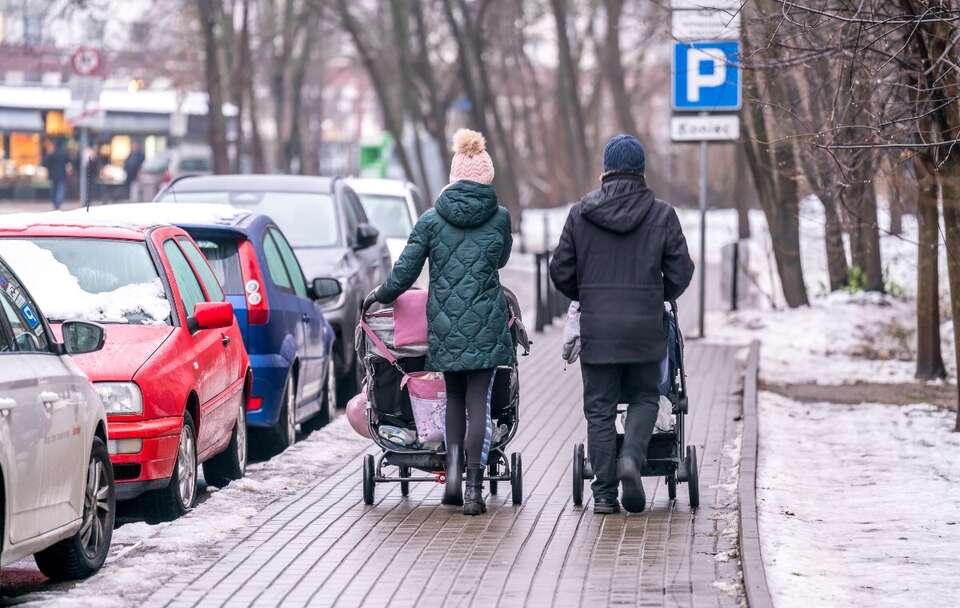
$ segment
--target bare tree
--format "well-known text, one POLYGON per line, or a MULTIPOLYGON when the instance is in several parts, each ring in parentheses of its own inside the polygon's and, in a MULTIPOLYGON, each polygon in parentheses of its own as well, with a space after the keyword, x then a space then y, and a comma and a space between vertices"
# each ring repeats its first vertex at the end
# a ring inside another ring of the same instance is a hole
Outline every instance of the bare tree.
POLYGON ((208 112, 209 128, 208 135, 214 161, 213 168, 215 173, 228 173, 229 169, 225 123, 223 112, 223 89, 217 30, 217 15, 220 11, 219 0, 195 0, 204 41, 205 71, 208 95, 208 112))

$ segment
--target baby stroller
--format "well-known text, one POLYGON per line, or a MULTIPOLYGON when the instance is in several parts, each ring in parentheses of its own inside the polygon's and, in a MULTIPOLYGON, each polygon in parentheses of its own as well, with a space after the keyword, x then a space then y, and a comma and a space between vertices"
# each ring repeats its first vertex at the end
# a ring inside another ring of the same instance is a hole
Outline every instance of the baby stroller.
MULTIPOLYGON (((687 482, 690 507, 696 509, 699 505, 699 492, 696 447, 690 444, 684 448, 685 416, 688 410, 688 399, 684 363, 684 347, 683 338, 679 328, 677 306, 676 301, 671 301, 666 316, 668 341, 667 358, 665 362, 665 377, 660 389, 662 394, 670 401, 675 421, 672 429, 667 431, 654 430, 648 449, 646 462, 641 472, 642 476, 665 476, 669 499, 676 499, 677 482, 687 482)), ((579 443, 574 446, 573 471, 573 498, 575 506, 582 506, 584 481, 593 478, 594 474, 586 457, 584 444, 579 443)), ((617 433, 617 449, 619 454, 624 438, 622 432, 617 433)), ((625 415, 626 406, 621 404, 618 408, 618 417, 625 415)))
MULTIPOLYGON (((368 453, 363 460, 363 499, 366 505, 373 504, 376 483, 400 483, 401 496, 408 496, 410 482, 433 482, 445 484, 444 497, 452 505, 462 501, 463 470, 447 471, 445 445, 422 445, 416 439, 416 427, 409 393, 402 383, 405 374, 425 370, 427 344, 397 347, 393 343, 393 310, 387 307, 370 313, 365 307, 360 313, 364 323, 357 327, 357 352, 365 374, 364 388, 368 401, 367 416, 371 438, 382 451, 378 458, 368 453), (384 469, 390 466, 396 467, 396 475, 390 475, 384 469), (414 475, 414 469, 427 475, 414 475)), ((519 419, 519 383, 517 362, 510 366, 501 366, 496 370, 491 400, 491 413, 496 431, 490 449, 485 480, 489 482, 490 494, 497 495, 499 482, 510 482, 513 504, 522 504, 522 464, 520 452, 512 452, 508 459, 506 448, 515 435, 519 419)), ((529 354, 530 342, 522 322, 519 304, 515 295, 504 287, 509 313, 511 334, 515 348, 522 349, 525 356, 529 354)))

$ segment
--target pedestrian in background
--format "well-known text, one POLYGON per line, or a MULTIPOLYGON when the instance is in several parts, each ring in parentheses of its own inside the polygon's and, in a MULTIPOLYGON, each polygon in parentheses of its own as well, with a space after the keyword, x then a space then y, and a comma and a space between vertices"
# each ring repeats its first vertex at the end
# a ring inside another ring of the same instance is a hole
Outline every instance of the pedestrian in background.
POLYGON ((145 156, 138 141, 134 141, 131 145, 131 152, 125 160, 123 164, 123 168, 125 173, 125 179, 126 191, 128 200, 134 200, 140 196, 134 197, 133 188, 146 157, 145 156))
POLYGON ((454 150, 449 183, 440 193, 434 207, 421 216, 393 269, 380 288, 370 296, 378 302, 389 303, 411 287, 420 274, 425 261, 429 258, 428 339, 427 370, 444 372, 446 395, 445 439, 448 471, 462 467, 462 449, 466 450, 466 484, 463 501, 463 514, 478 515, 486 511, 481 487, 493 436, 491 401, 496 366, 513 364, 515 353, 508 325, 507 303, 499 278, 499 269, 506 265, 511 252, 512 238, 509 211, 499 205, 493 184, 494 168, 481 133, 460 128, 454 135, 454 150))
POLYGON ((52 144, 48 143, 48 152, 41 162, 46 169, 50 186, 50 198, 54 210, 60 210, 65 197, 70 158, 66 150, 62 139, 58 139, 52 144))
POLYGON ((618 478, 623 487, 623 507, 630 512, 643 512, 646 500, 640 477, 658 413, 660 368, 667 346, 664 302, 678 298, 689 285, 694 269, 678 217, 672 206, 657 198, 645 182, 645 152, 638 138, 623 134, 613 137, 604 148, 601 186, 572 207, 550 266, 550 275, 557 288, 570 299, 580 302, 581 365, 589 456, 596 477, 593 483, 594 513, 607 514, 618 512, 618 478), (618 403, 628 404, 622 449, 618 463, 615 422, 618 403))

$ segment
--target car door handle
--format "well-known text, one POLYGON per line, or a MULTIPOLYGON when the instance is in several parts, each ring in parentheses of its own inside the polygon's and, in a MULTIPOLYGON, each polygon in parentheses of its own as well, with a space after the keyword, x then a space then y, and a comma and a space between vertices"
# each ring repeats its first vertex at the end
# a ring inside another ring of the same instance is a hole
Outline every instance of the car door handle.
POLYGON ((40 401, 48 408, 52 407, 59 399, 59 394, 49 391, 44 391, 39 394, 40 401))
POLYGON ((303 323, 308 324, 312 322, 312 318, 307 314, 302 314, 301 318, 303 323))
POLYGON ((9 398, 0 398, 0 414, 7 415, 9 414, 10 410, 14 409, 17 405, 16 400, 9 398))
POLYGON ((222 335, 221 341, 223 346, 226 347, 230 344, 231 340, 229 336, 225 335, 222 335))

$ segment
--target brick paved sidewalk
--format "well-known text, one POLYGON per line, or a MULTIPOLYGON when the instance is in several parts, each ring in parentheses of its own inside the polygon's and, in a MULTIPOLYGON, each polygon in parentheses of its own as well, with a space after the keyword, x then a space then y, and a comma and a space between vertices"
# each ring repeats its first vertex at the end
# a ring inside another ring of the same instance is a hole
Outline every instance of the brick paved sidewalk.
POLYGON ((466 518, 456 508, 440 506, 441 488, 433 483, 411 484, 410 496, 401 498, 398 484, 377 484, 375 505, 367 507, 362 502, 359 457, 302 494, 275 504, 257 516, 214 563, 200 564, 189 576, 175 578, 146 603, 151 606, 449 606, 453 605, 502 606, 735 606, 741 592, 737 577, 735 500, 729 488, 732 462, 723 455, 724 447, 736 442, 740 382, 736 348, 687 343, 691 398, 690 438, 697 447, 700 464, 701 509, 694 513, 689 509, 685 484, 678 487, 678 499, 671 505, 663 480, 645 479, 649 509, 641 515, 594 516, 591 501, 576 509, 571 498, 571 457, 574 443, 585 441, 585 423, 581 414, 580 375, 576 365, 563 372, 559 354, 560 332, 556 329, 536 339, 534 354, 521 362, 521 404, 519 433, 509 448, 523 453, 525 502, 518 508, 510 503, 509 484, 501 484, 500 496, 488 496, 488 514, 466 518))

